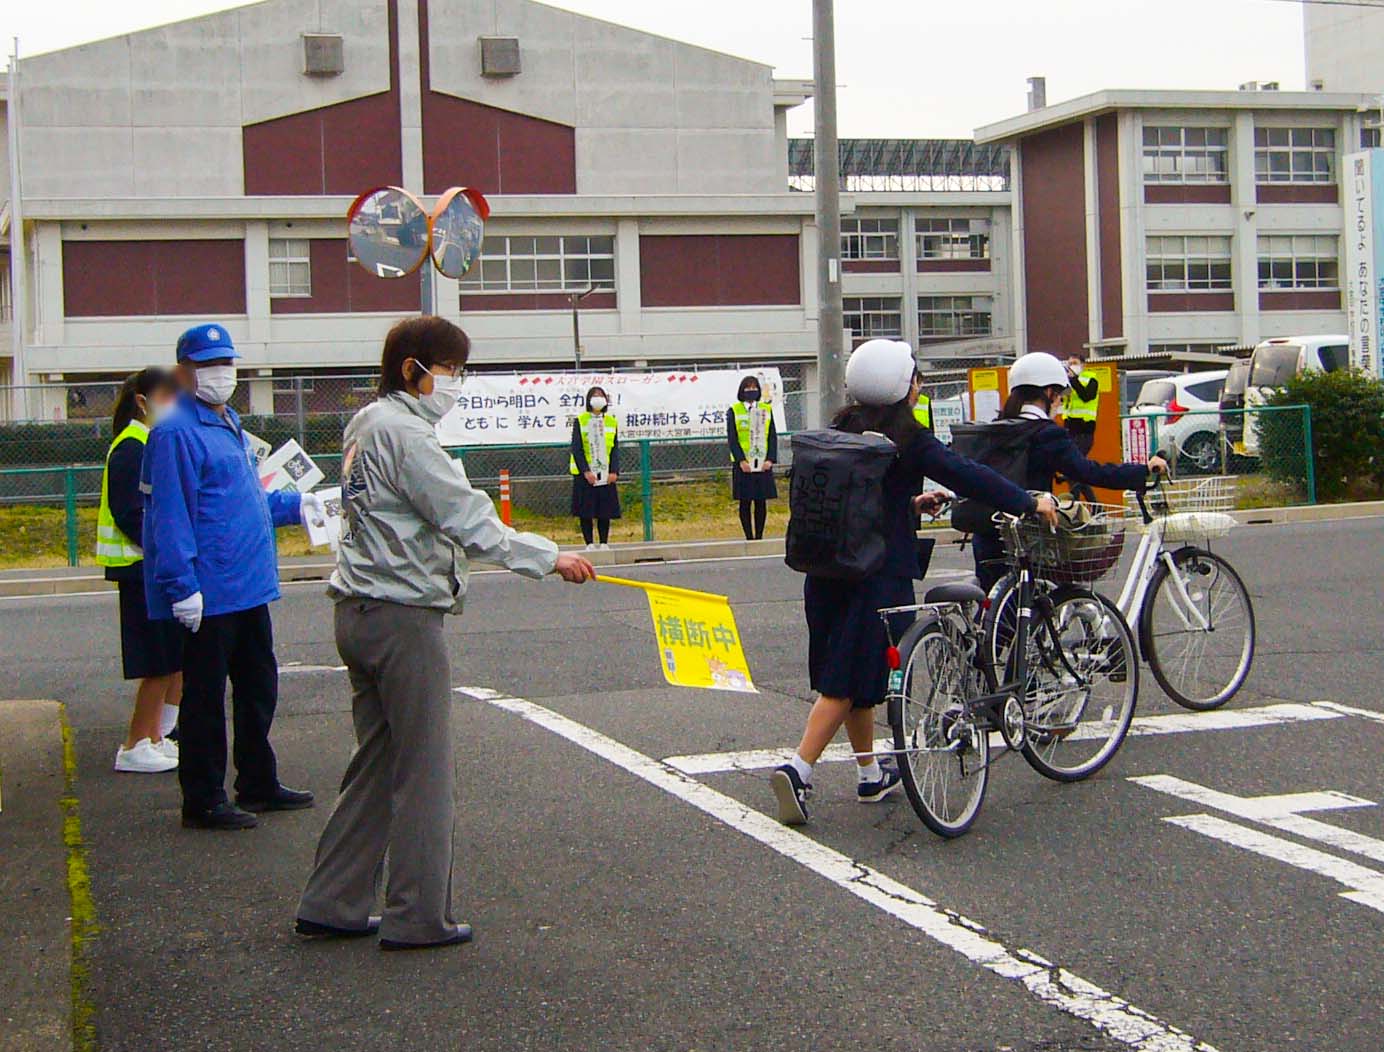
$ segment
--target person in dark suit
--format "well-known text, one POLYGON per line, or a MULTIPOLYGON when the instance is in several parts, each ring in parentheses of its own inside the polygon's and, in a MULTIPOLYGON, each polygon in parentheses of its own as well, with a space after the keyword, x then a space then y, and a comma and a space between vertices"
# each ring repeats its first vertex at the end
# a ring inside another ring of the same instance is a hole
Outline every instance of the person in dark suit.
POLYGON ((773 468, 778 459, 778 437, 771 407, 762 397, 762 386, 758 378, 752 375, 742 378, 737 394, 737 401, 726 412, 727 439, 732 466, 732 498, 739 503, 739 516, 746 540, 763 539, 767 515, 767 500, 778 498, 773 468), (762 448, 752 448, 760 432, 756 419, 763 421, 762 448))

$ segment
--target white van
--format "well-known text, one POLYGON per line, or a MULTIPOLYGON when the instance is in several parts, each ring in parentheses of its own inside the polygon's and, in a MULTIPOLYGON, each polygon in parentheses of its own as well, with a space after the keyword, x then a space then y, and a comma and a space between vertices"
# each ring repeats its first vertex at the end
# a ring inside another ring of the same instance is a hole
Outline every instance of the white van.
MULTIPOLYGON (((1312 371, 1332 372, 1349 367, 1349 338, 1344 335, 1310 335, 1306 336, 1278 337, 1263 341, 1256 346, 1251 356, 1244 401, 1245 409, 1251 410, 1264 406, 1275 391, 1296 375, 1312 371)), ((1253 456, 1259 456, 1259 440, 1255 414, 1249 412, 1244 430, 1244 453, 1253 456)))

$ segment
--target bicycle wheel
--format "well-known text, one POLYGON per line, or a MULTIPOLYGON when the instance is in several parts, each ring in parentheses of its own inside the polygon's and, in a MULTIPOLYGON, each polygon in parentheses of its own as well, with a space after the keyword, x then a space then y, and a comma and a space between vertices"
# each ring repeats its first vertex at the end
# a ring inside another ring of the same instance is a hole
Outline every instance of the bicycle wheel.
POLYGON ((1252 662, 1255 643, 1255 617, 1249 594, 1238 574, 1223 558, 1205 550, 1187 546, 1171 554, 1173 572, 1162 560, 1154 574, 1140 613, 1140 648, 1158 685, 1180 705, 1195 710, 1211 710, 1227 702, 1243 685, 1252 662), (1193 611, 1207 622, 1204 629, 1193 611))
POLYGON ((962 716, 968 685, 978 687, 979 675, 935 617, 912 624, 899 643, 902 679, 888 700, 888 716, 901 777, 910 804, 930 830, 945 838, 959 837, 971 827, 979 811, 988 780, 988 734, 984 727, 962 716))
POLYGON ((981 649, 987 677, 987 689, 994 690, 1005 677, 1007 660, 1017 620, 1018 602, 1018 576, 1013 572, 1009 572, 997 580, 988 593, 988 603, 983 612, 981 649))
POLYGON ((1050 616, 1034 618, 1028 648, 1028 687, 1025 700, 1026 740, 1021 754, 1038 773, 1058 781, 1077 781, 1088 777, 1105 766, 1122 744, 1134 716, 1138 687, 1138 659, 1132 634, 1113 601, 1086 589, 1070 586, 1054 591, 1050 616))

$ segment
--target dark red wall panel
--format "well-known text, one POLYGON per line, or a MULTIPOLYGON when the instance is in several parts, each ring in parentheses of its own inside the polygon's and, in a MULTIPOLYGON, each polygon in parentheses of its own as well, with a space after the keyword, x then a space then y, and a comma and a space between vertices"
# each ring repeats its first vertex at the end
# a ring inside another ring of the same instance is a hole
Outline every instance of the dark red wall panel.
POLYGON ((1326 310, 1337 311, 1341 310, 1341 293, 1336 290, 1302 290, 1298 291, 1260 291, 1258 298, 1260 311, 1271 311, 1326 310))
MULTIPOLYGON (((571 310, 571 297, 565 293, 536 293, 470 293, 462 295, 460 300, 462 312, 473 311, 571 310)), ((580 303, 581 310, 613 309, 618 305, 615 292, 596 292, 583 298, 580 303)))
POLYGON ((1083 124, 1074 122, 1021 140, 1022 203, 1025 232, 1025 287, 1028 350, 1050 351, 1061 356, 1078 353, 1088 340, 1087 265, 1085 226, 1084 152, 1083 124))
POLYGON ((310 246, 312 296, 308 297, 287 297, 270 299, 271 312, 275 314, 314 313, 388 312, 418 311, 420 305, 420 279, 416 276, 394 279, 376 278, 348 259, 346 239, 311 239, 310 246))
POLYGON ((843 272, 852 273, 897 273, 901 271, 901 262, 897 259, 842 259, 841 264, 843 272))
POLYGON ((796 305, 801 303, 799 244, 797 235, 645 235, 640 238, 642 304, 647 307, 766 305, 796 305))
POLYGON ((1123 326, 1121 231, 1119 204, 1119 175, 1118 120, 1116 114, 1105 114, 1095 120, 1096 146, 1096 173, 1098 221, 1101 318, 1101 334, 1104 339, 1121 337, 1124 333, 1123 326))
POLYGON ((1232 201, 1230 184, 1147 184, 1144 188, 1144 199, 1146 204, 1187 204, 1191 203, 1228 204, 1232 201))
POLYGON ((1265 184, 1256 186, 1256 199, 1258 203, 1326 203, 1335 204, 1338 200, 1338 187, 1334 184, 1265 184))
POLYGON ((921 273, 972 272, 989 272, 991 268, 991 261, 987 258, 967 258, 963 259, 918 259, 916 265, 916 270, 921 273))
POLYGON ((1156 313, 1232 312, 1235 308, 1233 292, 1158 292, 1148 294, 1148 312, 1156 313))
POLYGON ((244 242, 235 240, 146 241, 66 241, 63 245, 64 311, 67 317, 179 315, 240 315, 246 313, 244 242))
POLYGON ((424 185, 427 194, 439 193, 454 185, 474 186, 486 194, 571 194, 576 193, 575 135, 572 127, 504 110, 429 90, 424 93, 422 104, 424 185))

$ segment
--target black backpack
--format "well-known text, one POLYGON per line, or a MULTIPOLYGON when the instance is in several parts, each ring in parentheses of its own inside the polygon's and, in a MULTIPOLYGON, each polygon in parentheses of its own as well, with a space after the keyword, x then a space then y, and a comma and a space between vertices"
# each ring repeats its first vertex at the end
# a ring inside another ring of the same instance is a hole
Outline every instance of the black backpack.
POLYGON ((811 576, 844 580, 861 580, 877 572, 886 559, 884 477, 896 460, 897 449, 893 442, 879 434, 856 434, 832 429, 800 432, 791 438, 793 461, 790 477, 789 520, 785 545, 785 562, 793 569, 811 576))
MULTIPOLYGON (((952 451, 989 467, 1022 488, 1028 489, 1028 463, 1032 437, 1050 422, 1046 420, 1020 418, 999 420, 989 423, 958 423, 952 425, 952 451)), ((953 528, 966 533, 994 536, 996 532, 992 519, 996 509, 971 498, 958 498, 953 505, 951 519, 953 528)))

